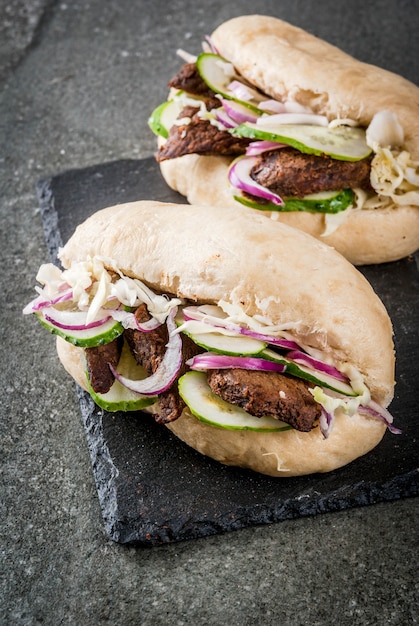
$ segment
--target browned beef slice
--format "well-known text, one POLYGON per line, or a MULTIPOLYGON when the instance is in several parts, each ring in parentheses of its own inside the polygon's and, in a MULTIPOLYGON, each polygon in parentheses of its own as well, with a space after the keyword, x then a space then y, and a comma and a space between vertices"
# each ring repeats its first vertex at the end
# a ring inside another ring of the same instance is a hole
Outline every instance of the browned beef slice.
MULTIPOLYGON (((138 363, 142 365, 150 375, 155 372, 163 359, 168 341, 168 334, 166 325, 162 325, 155 330, 146 333, 136 330, 129 329, 125 331, 125 336, 132 353, 138 363)), ((174 420, 180 417, 185 405, 179 394, 176 380, 169 389, 162 393, 159 397, 160 413, 154 417, 158 423, 166 423, 174 420)), ((188 337, 182 336, 182 349, 183 361, 179 376, 183 374, 188 369, 184 362, 201 351, 188 337)), ((136 315, 139 322, 144 322, 148 320, 150 316, 145 305, 141 305, 136 311, 136 315)))
POLYGON ((370 188, 370 159, 352 162, 333 159, 325 155, 321 156, 304 154, 293 148, 285 148, 263 153, 251 170, 251 176, 256 181, 284 198, 291 197, 303 197, 309 194, 313 193, 359 187, 364 188, 370 188))
POLYGON ((193 115, 188 123, 180 125, 174 125, 170 130, 168 139, 156 154, 157 161, 161 162, 168 159, 172 159, 187 154, 236 156, 244 153, 250 140, 246 138, 235 137, 227 131, 220 130, 208 121, 193 115))
POLYGON ((90 383, 93 389, 97 393, 106 393, 111 387, 114 381, 114 377, 109 367, 109 363, 115 367, 118 365, 122 347, 122 341, 118 338, 107 344, 85 349, 85 352, 90 383))
POLYGON ((212 91, 201 77, 195 63, 186 63, 173 78, 168 82, 168 87, 183 90, 189 93, 200 97, 212 99, 215 97, 215 93, 212 91))
POLYGON ((312 430, 315 421, 320 415, 320 406, 315 402, 304 381, 273 372, 262 372, 239 369, 210 370, 207 375, 208 381, 212 391, 229 403, 239 406, 251 414, 260 417, 267 415, 272 416, 289 424, 295 429, 305 432, 312 430))
MULTIPOLYGON (((155 372, 163 358, 168 340, 167 326, 163 324, 156 329, 149 332, 142 332, 138 330, 127 329, 124 334, 131 351, 137 362, 142 365, 149 375, 155 372)), ((138 307, 136 314, 137 319, 141 324, 147 321, 151 318, 144 303, 138 307)))

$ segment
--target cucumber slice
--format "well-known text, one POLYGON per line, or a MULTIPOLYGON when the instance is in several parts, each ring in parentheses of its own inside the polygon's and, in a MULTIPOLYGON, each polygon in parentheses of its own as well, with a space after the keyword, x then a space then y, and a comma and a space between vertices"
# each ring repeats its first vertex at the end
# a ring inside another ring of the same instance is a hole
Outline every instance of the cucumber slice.
MULTIPOLYGON (((87 377, 89 393, 96 404, 100 407, 109 412, 122 411, 137 411, 155 403, 158 397, 142 396, 132 391, 123 386, 119 381, 115 380, 109 391, 103 394, 95 392, 91 387, 88 375, 86 372, 87 377)), ((147 374, 143 367, 137 364, 130 351, 125 342, 118 365, 118 371, 125 376, 135 380, 141 380, 145 378, 147 374)))
POLYGON ((153 133, 166 139, 168 138, 170 129, 178 118, 180 114, 187 104, 194 106, 199 107, 203 100, 195 95, 187 94, 183 91, 179 91, 169 100, 156 107, 148 119, 148 124, 153 133), (185 97, 181 97, 183 94, 185 97))
POLYGON ((327 388, 348 396, 355 396, 357 395, 350 385, 331 376, 322 372, 314 371, 307 367, 295 363, 271 350, 268 348, 262 352, 259 356, 266 359, 286 365, 286 371, 285 373, 311 382, 319 386, 327 388))
POLYGON ((123 333, 124 329, 121 323, 111 319, 98 327, 80 330, 71 330, 59 328, 45 319, 41 310, 41 312, 35 314, 41 324, 50 332, 61 337, 73 345, 81 347, 92 347, 109 343, 115 339, 123 333))
POLYGON ((98 394, 88 385, 90 395, 96 404, 103 409, 109 412, 123 411, 124 412, 141 410, 148 406, 152 405, 158 399, 150 397, 139 396, 122 385, 119 381, 115 380, 110 390, 105 394, 98 394))
POLYGON ((148 124, 153 133, 166 139, 168 138, 170 129, 179 115, 183 107, 178 100, 173 99, 165 102, 156 107, 148 119, 148 124))
POLYGON ((262 211, 284 211, 284 205, 278 205, 268 201, 259 203, 256 199, 252 199, 244 195, 235 194, 233 197, 238 202, 250 208, 262 211))
POLYGON ((354 194, 350 188, 342 191, 334 191, 311 194, 302 198, 288 198, 284 200, 285 203, 283 209, 285 211, 304 211, 335 214, 346 209, 353 204, 354 194))
POLYGON ((212 392, 207 382, 205 373, 195 372, 188 372, 179 379, 179 392, 182 398, 189 408, 192 414, 201 421, 216 427, 231 430, 247 430, 268 432, 289 430, 292 428, 287 424, 268 416, 259 418, 251 415, 242 409, 226 402, 212 392))
POLYGON ((226 98, 237 102, 260 115, 265 112, 257 108, 257 104, 262 101, 267 99, 267 97, 246 84, 245 86, 249 94, 251 94, 251 101, 239 99, 228 88, 233 79, 232 77, 226 74, 223 68, 223 63, 230 63, 219 55, 212 53, 203 53, 198 56, 196 63, 199 74, 204 81, 212 91, 226 98))
POLYGON ((367 145, 364 128, 341 126, 330 128, 318 125, 292 124, 276 125, 271 127, 266 123, 263 127, 251 122, 246 122, 229 131, 236 136, 247 137, 252 139, 273 141, 287 144, 304 153, 319 155, 325 154, 337 160, 356 161, 368 157, 372 151, 367 145))
POLYGON ((209 333, 195 334, 184 331, 195 343, 209 351, 227 355, 257 355, 267 347, 268 343, 249 337, 243 337, 239 335, 235 336, 224 335, 220 333, 209 333))
POLYGON ((251 208, 268 211, 291 212, 303 211, 330 214, 335 214, 345 210, 353 204, 354 194, 352 190, 347 189, 342 191, 334 191, 311 194, 302 198, 290 198, 284 199, 284 205, 278 205, 271 202, 258 203, 256 199, 254 200, 242 195, 234 195, 235 200, 251 208))

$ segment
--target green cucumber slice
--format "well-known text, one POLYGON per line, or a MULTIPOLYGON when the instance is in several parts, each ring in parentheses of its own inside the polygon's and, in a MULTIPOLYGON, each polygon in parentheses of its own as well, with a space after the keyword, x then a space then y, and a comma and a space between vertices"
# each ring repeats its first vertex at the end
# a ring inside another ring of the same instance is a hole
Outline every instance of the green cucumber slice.
POLYGON ((156 398, 152 397, 142 397, 129 390, 116 380, 115 381, 110 390, 105 394, 98 394, 88 385, 90 394, 95 403, 100 407, 109 412, 123 411, 124 412, 141 410, 148 406, 152 405, 156 402, 156 398))
POLYGON ((199 74, 204 81, 212 91, 228 99, 233 100, 245 106, 251 110, 262 115, 263 111, 257 108, 257 104, 262 101, 267 99, 267 96, 263 95, 253 88, 246 85, 246 88, 252 97, 252 101, 242 100, 236 97, 233 92, 227 88, 232 81, 232 77, 227 75, 224 71, 222 65, 224 63, 230 63, 219 55, 212 53, 203 53, 198 56, 196 63, 199 74))
POLYGON ((212 392, 207 382, 205 373, 197 372, 188 372, 179 379, 179 392, 182 398, 189 408, 192 414, 201 421, 216 427, 231 430, 247 430, 268 432, 289 430, 292 428, 287 424, 268 416, 259 418, 253 416, 242 409, 226 402, 212 392))
POLYGON ((302 198, 288 198, 284 199, 284 205, 277 205, 271 202, 260 203, 243 195, 234 195, 235 200, 246 206, 259 210, 285 212, 299 212, 303 211, 328 214, 335 214, 344 211, 352 205, 354 200, 354 194, 352 190, 347 189, 342 191, 333 191, 311 194, 302 198))
POLYGON ((233 197, 236 201, 247 207, 258 210, 263 211, 276 211, 278 212, 283 211, 284 207, 283 205, 277 205, 272 202, 267 201, 259 203, 256 199, 254 200, 244 195, 235 194, 233 197))
MULTIPOLYGON (((132 391, 123 386, 119 381, 115 380, 109 391, 103 394, 95 392, 90 384, 89 378, 86 371, 88 389, 90 394, 95 403, 100 407, 109 412, 122 411, 137 411, 155 403, 158 397, 143 396, 132 391)), ((141 380, 145 378, 147 374, 143 367, 137 364, 130 351, 125 342, 118 365, 118 371, 125 376, 135 380, 141 380)))
POLYGON ((350 188, 342 191, 334 191, 311 194, 302 198, 285 198, 283 211, 307 211, 311 212, 335 214, 345 210, 353 204, 354 198, 354 193, 350 188))
POLYGON ((197 96, 189 94, 183 91, 178 91, 173 97, 155 108, 148 119, 148 124, 153 133, 166 139, 168 138, 170 129, 178 118, 180 114, 187 104, 194 106, 199 107, 203 100, 197 96), (186 96, 183 99, 182 95, 186 96))
POLYGON ((220 333, 204 333, 196 334, 186 331, 182 331, 187 335, 198 345, 209 351, 227 355, 254 355, 258 354, 266 348, 268 343, 255 339, 238 335, 234 336, 225 335, 220 333))
POLYGON ((169 131, 178 117, 183 107, 177 99, 171 99, 157 106, 151 114, 148 120, 148 124, 150 128, 155 135, 160 136, 167 139, 169 135, 169 131))
POLYGON ((368 157, 372 151, 367 145, 364 128, 341 126, 332 128, 316 125, 297 124, 269 125, 260 126, 256 123, 246 122, 229 131, 236 136, 247 137, 252 139, 273 141, 287 144, 304 153, 319 155, 326 154, 337 160, 356 161, 368 157))
POLYGON ((286 374, 288 374, 311 382, 319 386, 327 388, 348 396, 355 396, 357 395, 350 385, 331 376, 322 372, 314 372, 309 368, 302 365, 299 365, 280 355, 274 351, 268 348, 262 352, 259 356, 268 360, 280 363, 286 366, 286 374))
POLYGON ((92 347, 109 343, 115 339, 123 333, 124 329, 121 323, 111 319, 98 327, 80 330, 70 330, 57 327, 45 319, 41 311, 35 314, 41 324, 50 332, 61 337, 73 345, 80 347, 92 347))

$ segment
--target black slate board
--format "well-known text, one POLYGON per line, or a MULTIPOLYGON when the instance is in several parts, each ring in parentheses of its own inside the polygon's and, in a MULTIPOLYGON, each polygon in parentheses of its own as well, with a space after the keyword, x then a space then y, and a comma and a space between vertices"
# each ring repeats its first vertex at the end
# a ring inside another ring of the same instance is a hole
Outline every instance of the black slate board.
MULTIPOLYGON (((396 423, 404 432, 400 435, 387 434, 375 450, 344 468, 330 473, 276 480, 247 471, 223 466, 197 453, 175 438, 166 428, 156 425, 152 418, 144 414, 110 414, 96 407, 87 394, 78 388, 81 411, 106 530, 111 539, 118 542, 148 546, 201 537, 250 526, 418 495, 419 487, 417 440, 419 432, 418 408, 419 374, 419 288, 418 257, 398 262, 361 268, 384 302, 393 320, 397 356, 396 377, 396 396, 390 408, 396 423)), ((142 199, 184 202, 183 198, 167 187, 153 158, 142 160, 122 160, 65 172, 38 182, 37 190, 49 252, 54 262, 58 247, 69 238, 76 226, 96 210, 113 204, 142 199)))

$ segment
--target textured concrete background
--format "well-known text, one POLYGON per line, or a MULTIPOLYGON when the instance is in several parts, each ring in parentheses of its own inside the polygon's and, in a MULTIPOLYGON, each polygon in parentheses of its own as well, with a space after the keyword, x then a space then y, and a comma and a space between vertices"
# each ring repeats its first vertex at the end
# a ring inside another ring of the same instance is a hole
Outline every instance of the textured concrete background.
POLYGON ((36 270, 48 258, 34 189, 37 180, 60 171, 117 159, 149 157, 155 150, 155 141, 145 124, 151 109, 166 96, 166 81, 180 65, 174 51, 180 47, 196 52, 204 35, 230 16, 255 12, 277 15, 322 36, 363 60, 379 64, 418 83, 418 13, 416 0, 348 0, 344 3, 305 0, 220 2, 109 0, 66 1, 36 0, 0 0, 0 257, 3 270, 1 279, 1 520, 0 625, 62 624, 239 625, 269 624, 311 625, 336 624, 406 625, 418 623, 417 530, 418 499, 410 499, 277 524, 149 550, 122 547, 109 541, 105 535, 74 387, 58 364, 53 340, 40 331, 35 320, 22 319, 21 308, 32 297, 36 270))

